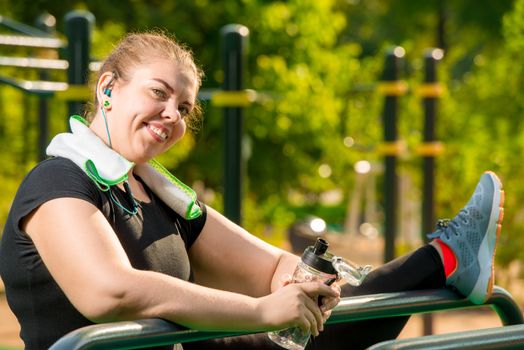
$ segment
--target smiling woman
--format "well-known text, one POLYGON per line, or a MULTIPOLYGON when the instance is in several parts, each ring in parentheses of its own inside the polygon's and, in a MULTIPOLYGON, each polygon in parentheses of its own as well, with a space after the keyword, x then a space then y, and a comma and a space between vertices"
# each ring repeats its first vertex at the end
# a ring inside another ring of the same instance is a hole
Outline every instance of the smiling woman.
POLYGON ((106 60, 100 70, 95 89, 94 111, 90 113, 88 120, 92 120, 91 129, 100 137, 111 143, 112 148, 127 159, 136 163, 144 162, 165 151, 185 134, 186 124, 199 117, 200 113, 196 98, 201 82, 202 72, 195 64, 189 51, 168 37, 156 34, 142 35, 129 35, 106 60), (114 121, 111 115, 118 115, 118 122, 114 121), (137 142, 128 142, 135 139, 137 142))
MULTIPOLYGON (((453 286, 477 304, 489 298, 493 284, 493 259, 502 216, 503 195, 500 182, 492 172, 483 175, 473 198, 456 218, 439 226, 431 243, 372 272, 359 287, 330 285, 316 281, 289 283, 300 258, 255 237, 197 199, 194 191, 161 166, 154 158, 165 152, 184 136, 187 124, 199 115, 197 96, 202 74, 188 50, 166 35, 152 33, 127 35, 103 64, 95 84, 95 96, 88 120, 75 115, 70 119, 71 133, 56 134, 47 149, 48 159, 37 165, 24 179, 12 204, 0 246, 0 271, 9 305, 21 325, 21 336, 27 349, 45 349, 68 332, 93 323, 144 318, 161 318, 198 330, 257 332, 296 327, 315 336, 308 349, 358 349, 397 336, 408 318, 401 318, 328 326, 323 333, 325 321, 342 296, 453 286)), ((264 333, 184 344, 184 349, 280 349, 264 333)))
POLYGON ((180 64, 174 64, 169 59, 155 58, 146 63, 136 67, 128 79, 122 78, 119 73, 111 72, 105 72, 101 74, 97 86, 98 98, 103 101, 102 106, 95 114, 90 127, 101 139, 111 140, 111 148, 130 161, 137 163, 142 163, 166 151, 183 136, 186 130, 186 120, 194 109, 198 88, 198 83, 196 77, 180 64))

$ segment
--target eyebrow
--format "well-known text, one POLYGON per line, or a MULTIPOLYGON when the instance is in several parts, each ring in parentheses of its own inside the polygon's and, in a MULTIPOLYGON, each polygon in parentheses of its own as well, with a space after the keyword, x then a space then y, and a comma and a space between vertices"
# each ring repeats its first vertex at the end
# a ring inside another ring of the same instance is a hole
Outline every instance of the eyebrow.
POLYGON ((173 93, 174 92, 174 88, 170 86, 167 82, 160 78, 153 78, 152 80, 156 81, 162 84, 173 93))

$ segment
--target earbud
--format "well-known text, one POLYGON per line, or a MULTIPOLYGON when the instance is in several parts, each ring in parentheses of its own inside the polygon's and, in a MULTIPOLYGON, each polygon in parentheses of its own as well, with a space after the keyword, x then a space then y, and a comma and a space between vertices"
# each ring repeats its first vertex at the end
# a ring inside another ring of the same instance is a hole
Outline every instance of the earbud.
POLYGON ((111 97, 111 90, 110 88, 106 88, 104 91, 104 94, 109 97, 111 97))

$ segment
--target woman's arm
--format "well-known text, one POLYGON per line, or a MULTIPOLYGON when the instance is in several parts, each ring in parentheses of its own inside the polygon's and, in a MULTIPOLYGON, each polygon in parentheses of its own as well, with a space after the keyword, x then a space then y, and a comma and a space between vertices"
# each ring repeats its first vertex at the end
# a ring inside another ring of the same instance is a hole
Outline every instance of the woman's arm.
MULTIPOLYGON (((283 286, 289 284, 293 273, 299 261, 299 257, 269 244, 252 235, 211 208, 207 207, 207 219, 203 230, 193 245, 190 250, 190 257, 195 278, 197 283, 211 287, 240 293, 253 296, 262 296, 273 293, 283 286)), ((335 283, 331 287, 336 293, 335 297, 322 298, 322 314, 324 322, 331 315, 331 309, 339 303, 340 287, 335 283)))
MULTIPOLYGON (((322 329, 322 316, 314 300, 319 295, 336 296, 336 292, 318 283, 306 283, 285 288, 264 297, 256 298, 236 293, 218 290, 194 284, 156 272, 136 270, 131 265, 116 235, 102 213, 93 205, 83 200, 72 198, 59 198, 44 203, 24 220, 23 229, 29 234, 51 274, 74 306, 86 317, 96 322, 157 317, 166 319, 193 328, 207 330, 239 330, 250 331, 276 329, 294 325, 318 334, 317 329, 322 329)), ((231 253, 230 258, 236 261, 236 255, 231 253)))
POLYGON ((280 280, 282 276, 292 274, 299 260, 297 256, 271 245, 252 235, 211 208, 207 206, 207 218, 204 228, 189 251, 190 259, 196 282, 207 286, 254 296, 265 296, 280 287, 280 280))

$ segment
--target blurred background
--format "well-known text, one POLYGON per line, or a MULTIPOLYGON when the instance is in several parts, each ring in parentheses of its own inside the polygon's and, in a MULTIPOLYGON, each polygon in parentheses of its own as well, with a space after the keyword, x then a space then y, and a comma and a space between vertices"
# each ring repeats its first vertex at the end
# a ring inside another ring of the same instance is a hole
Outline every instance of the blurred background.
POLYGON ((108 1, 0 0, 0 182, 0 226, 5 222, 16 189, 27 172, 43 157, 43 147, 55 133, 67 131, 72 97, 61 94, 67 88, 70 48, 65 44, 72 34, 66 18, 73 13, 88 17, 90 27, 88 55, 91 75, 116 41, 127 32, 164 28, 190 47, 206 74, 201 95, 205 118, 199 127, 159 160, 181 180, 195 189, 204 202, 222 211, 257 236, 276 245, 298 252, 318 235, 325 235, 341 253, 362 263, 380 263, 420 245, 437 218, 453 217, 468 199, 483 171, 494 170, 503 181, 506 194, 504 225, 497 257, 501 273, 498 281, 518 298, 524 249, 524 185, 523 178, 524 124, 522 116, 524 101, 524 0, 430 0, 419 2, 396 0, 295 0, 283 1, 249 0, 226 1, 208 0, 180 1, 152 0, 108 1), (224 26, 234 23, 244 25, 240 88, 249 90, 248 103, 221 103, 216 95, 228 84, 224 53, 224 26), (13 42, 19 35, 58 39, 62 44, 45 48, 13 42), (225 118, 234 109, 242 127, 236 135, 230 135, 225 118), (232 163, 241 180, 231 184, 224 180, 232 163), (238 136, 238 161, 225 141, 238 136), (34 83, 44 81, 56 83, 44 86, 34 83), (237 198, 226 198, 232 190, 237 198))

